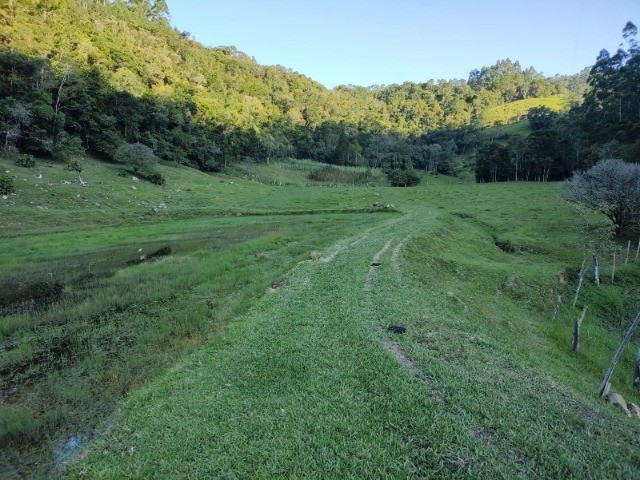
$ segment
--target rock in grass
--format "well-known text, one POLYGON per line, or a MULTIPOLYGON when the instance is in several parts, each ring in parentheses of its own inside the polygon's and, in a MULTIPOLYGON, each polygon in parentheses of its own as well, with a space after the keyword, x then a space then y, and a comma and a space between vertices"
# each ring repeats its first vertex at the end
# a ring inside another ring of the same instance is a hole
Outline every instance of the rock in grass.
POLYGON ((640 419, 640 408, 637 404, 633 403, 629 403, 628 405, 628 409, 633 417, 640 419))
POLYGON ((631 414, 623 397, 619 394, 615 393, 612 393, 608 395, 607 399, 613 404, 617 406, 622 410, 629 416, 631 416, 631 414))

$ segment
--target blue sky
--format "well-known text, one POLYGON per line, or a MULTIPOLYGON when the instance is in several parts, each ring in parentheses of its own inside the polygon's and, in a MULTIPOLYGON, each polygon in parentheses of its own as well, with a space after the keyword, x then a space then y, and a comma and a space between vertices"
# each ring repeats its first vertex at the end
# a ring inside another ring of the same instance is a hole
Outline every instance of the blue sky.
POLYGON ((460 78, 466 79, 472 69, 495 64, 500 59, 518 60, 524 68, 531 66, 548 76, 575 73, 592 64, 601 49, 615 50, 622 41, 622 29, 629 19, 640 27, 640 0, 450 0, 328 0, 320 1, 288 0, 168 0, 173 26, 192 33, 198 41, 208 46, 233 45, 263 65, 281 65, 308 76, 330 88, 340 84, 368 85, 460 78))

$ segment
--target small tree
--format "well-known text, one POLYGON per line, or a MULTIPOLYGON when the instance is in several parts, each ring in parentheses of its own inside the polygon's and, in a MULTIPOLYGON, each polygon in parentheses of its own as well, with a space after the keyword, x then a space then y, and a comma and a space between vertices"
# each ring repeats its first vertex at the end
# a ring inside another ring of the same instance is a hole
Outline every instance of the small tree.
POLYGON ((564 182, 561 188, 561 196, 571 202, 575 202, 602 213, 614 223, 616 236, 620 234, 624 228, 640 220, 640 165, 615 159, 608 159, 600 162, 587 171, 574 173, 571 179, 564 182))
POLYGON ((131 165, 136 173, 152 170, 158 162, 158 159, 151 148, 141 143, 136 143, 132 144, 124 143, 115 152, 114 158, 117 162, 131 165))
POLYGON ((544 106, 530 108, 527 114, 527 116, 531 129, 535 131, 540 130, 550 129, 553 125, 558 116, 558 114, 549 108, 544 106))
POLYGON ((13 192, 14 188, 13 178, 9 175, 5 174, 1 174, 0 177, 0 194, 3 195, 7 195, 13 192))
POLYGON ((410 187, 415 186, 419 184, 421 180, 420 176, 412 169, 402 170, 404 169, 392 169, 385 172, 387 176, 392 187, 410 187))
POLYGON ((118 148, 113 158, 118 162, 132 165, 134 173, 144 178, 157 185, 165 185, 165 179, 161 173, 156 168, 158 161, 158 157, 156 157, 151 148, 141 143, 129 144, 125 143, 118 148))

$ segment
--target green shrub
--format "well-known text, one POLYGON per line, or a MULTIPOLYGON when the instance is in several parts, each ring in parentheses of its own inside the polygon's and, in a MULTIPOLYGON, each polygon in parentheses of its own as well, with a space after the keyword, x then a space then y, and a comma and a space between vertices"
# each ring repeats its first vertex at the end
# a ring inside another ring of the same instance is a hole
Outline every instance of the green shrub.
POLYGON ((415 186, 419 184, 421 180, 420 176, 414 171, 410 170, 393 169, 386 172, 388 178, 392 186, 397 187, 406 187, 415 186))
POLYGON ((157 172, 151 172, 153 173, 145 174, 141 174, 142 177, 147 179, 148 180, 152 183, 158 185, 163 185, 167 182, 165 178, 161 173, 157 172))
POLYGON ((7 174, 1 174, 0 177, 0 194, 5 195, 9 194, 13 192, 14 188, 13 178, 7 174))
POLYGON ((18 166, 26 168, 31 168, 35 167, 36 161, 33 155, 27 154, 21 154, 16 156, 18 157, 17 158, 14 163, 18 166))
POLYGON ((82 172, 83 168, 81 164, 78 160, 75 159, 70 161, 67 165, 67 170, 76 172, 79 174, 82 172))
POLYGON ((136 170, 144 170, 150 168, 158 163, 158 159, 151 148, 141 143, 137 143, 131 144, 125 143, 118 148, 115 153, 114 158, 117 162, 131 165, 136 170))

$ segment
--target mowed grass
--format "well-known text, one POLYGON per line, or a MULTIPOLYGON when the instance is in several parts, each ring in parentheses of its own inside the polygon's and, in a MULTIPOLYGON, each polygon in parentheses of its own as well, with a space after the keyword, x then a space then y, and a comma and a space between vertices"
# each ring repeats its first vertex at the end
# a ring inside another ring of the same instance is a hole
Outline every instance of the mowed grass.
MULTIPOLYGON (((125 477, 292 478, 637 478, 640 459, 638 436, 640 424, 597 397, 600 382, 623 331, 640 305, 638 263, 620 269, 617 282, 598 287, 586 281, 577 308, 571 306, 577 271, 586 253, 610 247, 596 242, 580 217, 558 198, 555 184, 441 185, 405 189, 381 189, 380 198, 407 213, 369 227, 334 245, 332 260, 301 263, 285 276, 280 289, 254 303, 249 311, 158 380, 133 393, 113 420, 113 429, 95 442, 85 459, 71 465, 70 478, 121 478, 125 477), (590 305, 578 354, 571 351, 572 323, 585 303, 590 305), (565 299, 559 319, 551 319, 557 294, 565 299), (406 327, 406 333, 397 336, 386 330, 391 324, 406 327)), ((612 387, 629 401, 640 400, 630 384, 635 352, 628 348, 617 368, 612 387)))

